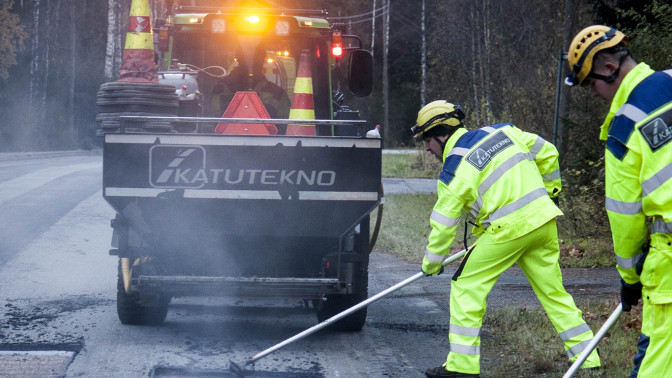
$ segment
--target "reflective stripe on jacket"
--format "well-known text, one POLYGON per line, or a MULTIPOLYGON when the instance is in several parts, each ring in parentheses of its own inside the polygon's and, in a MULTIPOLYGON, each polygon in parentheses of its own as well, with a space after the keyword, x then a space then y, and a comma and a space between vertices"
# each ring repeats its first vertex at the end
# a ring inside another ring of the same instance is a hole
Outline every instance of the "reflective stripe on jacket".
POLYGON ((672 179, 672 138, 672 130, 667 127, 672 124, 672 70, 656 73, 644 63, 640 63, 625 76, 612 102, 609 113, 602 127, 601 138, 607 140, 605 154, 605 203, 610 224, 619 273, 626 282, 632 284, 641 281, 634 268, 642 255, 642 246, 646 243, 649 233, 646 224, 646 217, 654 217, 651 233, 672 233, 672 227, 667 227, 672 221, 672 179))
POLYGON ((474 235, 479 236, 486 232, 496 241, 508 241, 529 233, 562 213, 550 200, 549 195, 557 195, 561 189, 557 148, 537 135, 520 130, 511 124, 502 123, 475 130, 458 129, 447 141, 444 151, 444 165, 438 181, 438 198, 430 218, 431 231, 423 263, 424 271, 433 271, 444 261, 455 238, 457 226, 464 211, 475 218, 474 235))

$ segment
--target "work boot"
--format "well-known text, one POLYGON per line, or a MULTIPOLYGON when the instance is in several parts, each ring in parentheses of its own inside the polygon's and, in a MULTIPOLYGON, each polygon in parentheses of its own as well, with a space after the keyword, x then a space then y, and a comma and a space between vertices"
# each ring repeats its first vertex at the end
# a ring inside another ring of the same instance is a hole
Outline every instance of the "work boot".
POLYGON ((439 366, 432 368, 428 369, 425 373, 427 377, 432 378, 460 378, 477 377, 481 376, 478 374, 472 374, 464 373, 449 371, 443 366, 439 366))

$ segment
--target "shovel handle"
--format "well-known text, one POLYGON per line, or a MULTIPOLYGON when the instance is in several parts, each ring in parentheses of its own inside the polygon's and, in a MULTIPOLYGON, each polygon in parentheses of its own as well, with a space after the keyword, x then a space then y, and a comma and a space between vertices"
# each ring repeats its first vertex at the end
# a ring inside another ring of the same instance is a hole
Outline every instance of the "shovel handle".
POLYGON ((592 352, 610 328, 615 322, 622 312, 623 308, 622 304, 621 303, 612 313, 604 324, 594 336, 594 337, 577 359, 573 363, 570 368, 565 374, 562 378, 571 378, 581 366, 592 352))
MULTIPOLYGON (((422 271, 412 276, 377 294, 329 318, 318 324, 303 331, 298 334, 259 353, 247 361, 244 366, 251 364, 271 353, 289 344, 305 337, 357 311, 382 298, 412 283, 425 276, 422 271)), ((465 254, 467 250, 466 249, 449 256, 442 264, 444 266, 456 260, 465 254)))

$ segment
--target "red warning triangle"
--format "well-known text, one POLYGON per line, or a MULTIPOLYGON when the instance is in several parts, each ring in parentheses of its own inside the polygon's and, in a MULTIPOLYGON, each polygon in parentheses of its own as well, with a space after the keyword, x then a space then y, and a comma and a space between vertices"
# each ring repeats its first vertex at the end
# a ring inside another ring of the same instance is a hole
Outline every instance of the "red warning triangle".
MULTIPOLYGON (((227 108, 222 117, 227 118, 264 118, 269 119, 270 117, 268 113, 256 92, 250 91, 239 91, 234 96, 227 108)), ((277 134, 277 127, 272 123, 260 124, 220 123, 218 123, 214 131, 217 134, 257 135, 273 135, 277 134)))

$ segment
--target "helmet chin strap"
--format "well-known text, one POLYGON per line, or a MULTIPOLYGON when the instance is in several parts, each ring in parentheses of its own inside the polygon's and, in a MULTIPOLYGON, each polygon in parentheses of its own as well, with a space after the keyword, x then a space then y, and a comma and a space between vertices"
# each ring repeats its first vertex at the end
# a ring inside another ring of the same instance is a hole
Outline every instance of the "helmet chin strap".
POLYGON ((615 80, 619 75, 621 66, 625 60, 629 55, 629 53, 626 53, 619 58, 619 65, 617 69, 610 75, 608 76, 596 74, 591 72, 588 76, 595 79, 604 81, 609 84, 614 82, 615 80))
POLYGON ((442 142, 439 138, 440 137, 434 136, 433 139, 441 146, 441 150, 442 154, 443 155, 445 148, 446 145, 447 139, 446 142, 442 142))

